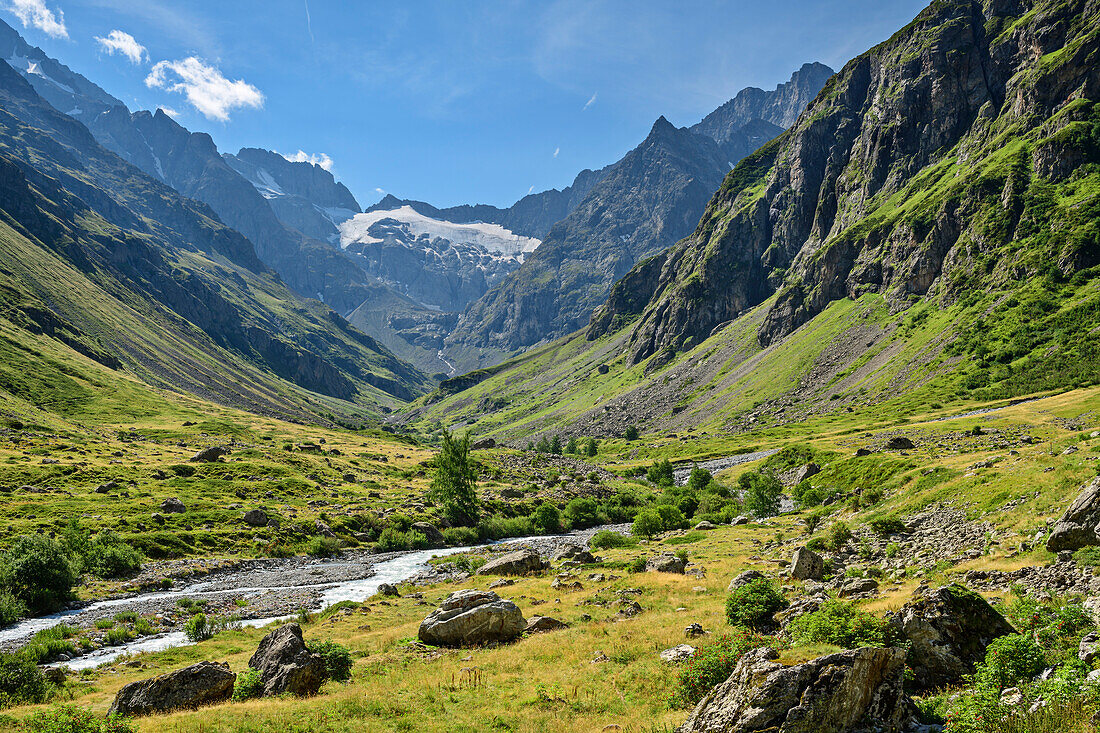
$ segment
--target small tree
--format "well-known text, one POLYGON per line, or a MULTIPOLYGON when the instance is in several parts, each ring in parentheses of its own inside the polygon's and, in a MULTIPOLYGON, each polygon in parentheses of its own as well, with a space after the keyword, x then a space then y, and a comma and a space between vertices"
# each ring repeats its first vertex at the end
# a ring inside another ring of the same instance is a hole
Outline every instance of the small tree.
POLYGON ((434 474, 428 495, 431 500, 441 505, 445 517, 454 525, 471 526, 476 524, 478 517, 478 507, 476 493, 476 472, 469 457, 470 443, 469 432, 460 439, 455 438, 444 429, 440 453, 436 457, 434 474))
POLYGON ((566 505, 564 513, 573 529, 582 529, 600 524, 599 507, 593 499, 586 497, 575 497, 566 505))
POLYGON ((636 426, 630 425, 632 426, 627 427, 624 434, 624 438, 628 441, 632 441, 637 440, 639 436, 639 432, 636 426))
POLYGON ((556 455, 562 455, 562 445, 560 437, 558 435, 554 435, 550 441, 549 450, 550 453, 556 455))
POLYGON ((559 532, 561 529, 561 514, 557 507, 553 504, 548 502, 544 502, 537 507, 531 516, 531 520, 536 528, 545 533, 559 532))
POLYGON ((50 538, 42 535, 20 537, 7 552, 0 567, 0 585, 8 587, 13 595, 25 603, 29 612, 38 615, 54 612, 72 597, 72 588, 79 579, 78 570, 61 544, 50 538))
POLYGON ((663 530, 664 524, 661 516, 655 509, 645 509, 637 514, 631 528, 631 532, 634 536, 649 539, 663 530))
POLYGON ((697 492, 701 492, 707 489, 713 480, 712 474, 705 469, 694 467, 691 472, 687 485, 690 490, 697 492))
POLYGON ((587 456, 591 457, 595 457, 598 453, 598 445, 595 439, 590 437, 587 441, 585 447, 585 452, 587 456))
POLYGON ((739 480, 739 486, 742 492, 744 504, 744 508, 758 518, 773 516, 778 513, 780 496, 783 488, 781 483, 772 475, 750 472, 740 475, 739 480))
POLYGON ((576 437, 570 437, 570 438, 566 445, 565 449, 565 453, 570 454, 577 454, 579 451, 579 445, 578 441, 576 437))
POLYGON ((647 470, 647 477, 650 482, 659 486, 672 486, 674 483, 674 478, 673 469, 669 461, 666 459, 655 463, 647 470))
POLYGON ((538 442, 535 447, 535 451, 542 453, 549 453, 551 447, 549 442, 544 435, 538 442))

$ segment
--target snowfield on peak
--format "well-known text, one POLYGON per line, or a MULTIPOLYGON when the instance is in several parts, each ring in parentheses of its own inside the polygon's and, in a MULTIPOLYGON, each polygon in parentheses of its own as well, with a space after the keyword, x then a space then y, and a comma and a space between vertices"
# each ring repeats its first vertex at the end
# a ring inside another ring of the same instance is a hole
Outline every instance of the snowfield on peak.
POLYGON ((462 244, 474 244, 490 252, 495 252, 522 260, 524 255, 535 250, 542 243, 539 239, 518 235, 498 224, 476 222, 460 224, 436 219, 420 214, 407 204, 396 209, 385 211, 381 210, 358 214, 339 225, 340 233, 340 246, 345 249, 356 243, 369 244, 380 243, 381 239, 371 234, 370 230, 373 225, 385 219, 393 219, 406 225, 414 238, 424 234, 462 244))

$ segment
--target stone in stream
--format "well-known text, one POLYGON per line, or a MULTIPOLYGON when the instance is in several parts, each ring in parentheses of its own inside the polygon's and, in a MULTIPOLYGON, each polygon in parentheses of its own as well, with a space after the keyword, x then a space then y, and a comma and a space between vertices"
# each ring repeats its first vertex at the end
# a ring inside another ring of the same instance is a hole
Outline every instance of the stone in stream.
POLYGON ((228 700, 232 693, 236 677, 227 664, 205 661, 179 670, 148 679, 129 683, 119 690, 109 711, 109 715, 137 716, 195 708, 228 700))
POLYGON ((439 607, 425 618, 419 627, 418 636, 421 641, 427 644, 452 647, 474 646, 497 642, 511 641, 522 633, 528 624, 520 610, 512 601, 501 599, 495 592, 472 589, 465 589, 450 594, 439 607))
POLYGON ((309 651, 304 642, 301 627, 295 622, 280 627, 265 636, 249 661, 248 666, 259 671, 264 688, 263 694, 267 696, 276 695, 286 692, 301 696, 316 694, 326 677, 326 667, 322 657, 309 651))
POLYGON ((903 691, 906 652, 902 649, 867 647, 823 656, 799 665, 786 666, 774 661, 779 655, 774 649, 763 647, 745 653, 727 680, 716 687, 699 702, 677 733, 746 733, 764 731, 787 733, 847 733, 858 730, 900 731, 907 719, 909 703, 903 691))

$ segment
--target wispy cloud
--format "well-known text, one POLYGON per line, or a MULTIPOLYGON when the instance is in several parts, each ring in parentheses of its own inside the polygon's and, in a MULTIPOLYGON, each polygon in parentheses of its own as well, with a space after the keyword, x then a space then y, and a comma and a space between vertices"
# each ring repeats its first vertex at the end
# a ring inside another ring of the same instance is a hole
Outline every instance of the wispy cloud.
POLYGON ((43 0, 11 0, 8 9, 16 15, 25 27, 34 27, 55 38, 68 38, 68 33, 64 21, 63 11, 59 8, 55 11, 48 8, 43 0))
POLYGON ((589 108, 596 102, 598 93, 594 92, 592 95, 582 107, 582 112, 589 108))
POLYGON ((290 154, 280 153, 285 159, 291 162, 305 162, 319 167, 327 171, 331 171, 333 166, 334 162, 330 156, 324 153, 316 154, 309 154, 300 149, 296 153, 290 154))
POLYGON ((181 113, 171 107, 161 106, 157 108, 166 114, 170 117, 174 119, 178 118, 181 113))
POLYGON ((254 86, 242 80, 231 81, 216 68, 194 57, 176 61, 161 61, 154 65, 145 82, 149 88, 158 88, 185 94, 187 101, 207 118, 228 121, 230 111, 239 108, 263 108, 264 95, 254 86))
POLYGON ((560 147, 556 147, 553 153, 552 157, 556 159, 558 156, 560 152, 560 147))
POLYGON ((375 192, 384 195, 387 193, 385 190, 379 187, 375 187, 375 192))
POLYGON ((527 193, 530 194, 532 193, 534 189, 534 185, 531 185, 529 188, 527 193))
POLYGON ((311 17, 308 2, 308 0, 304 0, 307 28, 311 41, 315 43, 315 40, 311 24, 311 17))
POLYGON ((147 55, 147 49, 137 41, 132 35, 117 29, 112 31, 105 37, 95 37, 95 39, 106 52, 111 55, 119 53, 125 56, 134 64, 139 64, 147 55))

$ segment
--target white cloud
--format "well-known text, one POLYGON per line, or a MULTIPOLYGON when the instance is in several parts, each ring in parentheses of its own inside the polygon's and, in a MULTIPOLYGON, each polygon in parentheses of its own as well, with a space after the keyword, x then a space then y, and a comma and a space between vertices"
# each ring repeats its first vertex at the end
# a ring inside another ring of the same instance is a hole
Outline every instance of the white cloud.
POLYGON ((531 185, 529 188, 527 193, 530 194, 533 192, 534 186, 535 185, 531 185))
POLYGON ((117 52, 125 56, 134 64, 139 64, 147 54, 147 49, 137 41, 132 35, 116 29, 111 31, 106 37, 95 37, 95 39, 108 54, 113 55, 117 52))
POLYGON ((46 7, 44 0, 11 0, 8 7, 19 19, 25 27, 34 27, 55 38, 68 38, 68 33, 64 21, 64 15, 60 8, 54 11, 46 7))
POLYGON ((287 160, 291 162, 306 162, 319 167, 330 172, 333 166, 333 161, 331 157, 324 153, 316 154, 308 154, 304 151, 300 149, 296 153, 291 155, 285 154, 279 154, 287 160))
POLYGON ((383 195, 387 193, 386 192, 385 190, 377 186, 374 190, 378 193, 383 195))
POLYGON ((552 157, 556 159, 558 156, 560 152, 560 147, 556 147, 552 157))
POLYGON ((587 110, 590 107, 596 102, 598 93, 594 92, 587 102, 583 105, 582 110, 583 111, 587 110))
POLYGON ((165 114, 174 119, 178 118, 181 113, 171 107, 163 106, 159 106, 160 111, 163 111, 165 114))
POLYGON ((188 102, 209 119, 228 121, 230 111, 242 107, 263 108, 264 96, 257 88, 243 80, 230 81, 216 68, 193 56, 179 61, 161 61, 154 65, 145 81, 147 86, 185 94, 188 102))

